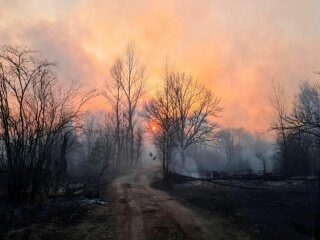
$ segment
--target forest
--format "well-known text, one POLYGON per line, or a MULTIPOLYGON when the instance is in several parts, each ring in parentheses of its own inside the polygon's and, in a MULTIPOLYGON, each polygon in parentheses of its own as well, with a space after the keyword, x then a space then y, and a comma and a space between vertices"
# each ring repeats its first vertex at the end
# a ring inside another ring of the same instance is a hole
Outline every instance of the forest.
POLYGON ((274 81, 270 86, 270 101, 274 114, 274 118, 266 132, 274 132, 275 142, 260 133, 251 133, 246 129, 224 127, 218 123, 219 117, 224 112, 224 107, 219 98, 190 73, 177 71, 168 60, 164 63, 161 84, 151 94, 146 92, 148 80, 145 65, 139 54, 135 43, 131 41, 114 61, 110 70, 110 76, 102 89, 83 90, 76 82, 69 86, 60 82, 55 73, 56 64, 48 60, 38 52, 25 47, 2 46, 0 55, 1 63, 0 113, 1 127, 1 193, 3 218, 10 220, 17 214, 16 210, 32 206, 45 206, 50 199, 63 196, 69 198, 90 185, 94 184, 96 198, 101 199, 101 189, 105 179, 137 169, 152 167, 161 171, 162 185, 173 189, 176 176, 186 176, 197 179, 216 179, 224 180, 253 178, 265 181, 299 179, 307 181, 319 179, 320 95, 320 82, 303 81, 291 103, 283 83, 274 81), (82 111, 83 105, 100 94, 110 106, 110 110, 103 112, 82 111), (144 94, 149 94, 147 100, 142 101, 144 94))

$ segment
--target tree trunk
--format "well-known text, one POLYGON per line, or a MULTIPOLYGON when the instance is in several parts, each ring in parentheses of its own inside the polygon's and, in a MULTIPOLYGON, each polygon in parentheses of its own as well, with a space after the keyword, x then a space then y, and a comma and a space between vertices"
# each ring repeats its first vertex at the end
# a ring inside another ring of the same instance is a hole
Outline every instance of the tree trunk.
POLYGON ((60 155, 60 159, 58 160, 58 164, 57 166, 55 176, 56 174, 55 190, 57 191, 61 182, 65 181, 65 180, 67 176, 67 160, 66 156, 68 144, 68 138, 67 134, 64 134, 63 140, 61 146, 60 155))
POLYGON ((130 142, 129 151, 130 165, 131 167, 134 166, 134 138, 133 127, 131 123, 129 127, 130 135, 129 140, 130 142))
POLYGON ((182 147, 180 151, 181 157, 182 169, 185 169, 186 164, 185 149, 183 148, 182 147))

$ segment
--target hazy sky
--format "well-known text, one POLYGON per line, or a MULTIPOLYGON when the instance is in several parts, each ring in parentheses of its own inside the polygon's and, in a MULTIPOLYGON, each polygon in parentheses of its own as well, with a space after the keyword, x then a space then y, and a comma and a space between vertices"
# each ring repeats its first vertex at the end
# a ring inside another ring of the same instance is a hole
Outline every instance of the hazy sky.
MULTIPOLYGON (((229 0, 216 0, 138 1, 130 0, 108 1, 70 0, 0 0, 0 44, 23 44, 42 52, 50 59, 59 63, 59 75, 66 81, 77 79, 87 86, 98 85, 108 79, 110 66, 115 56, 123 51, 125 44, 134 39, 148 70, 148 83, 160 81, 162 62, 167 57, 173 60, 178 70, 190 72, 220 96, 225 109, 221 121, 225 126, 246 127, 253 131, 265 130, 268 126, 272 115, 268 100, 268 94, 272 79, 283 81, 292 94, 296 91, 298 83, 305 79, 314 80, 317 76, 312 72, 320 70, 320 0, 229 0)), ((105 108, 105 104, 101 98, 97 98, 89 107, 99 110, 105 108)))

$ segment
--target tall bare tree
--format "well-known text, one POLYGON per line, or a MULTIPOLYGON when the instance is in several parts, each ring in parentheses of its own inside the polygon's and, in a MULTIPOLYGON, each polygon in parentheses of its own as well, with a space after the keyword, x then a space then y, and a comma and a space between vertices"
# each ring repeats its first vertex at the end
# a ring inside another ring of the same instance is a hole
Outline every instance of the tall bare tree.
POLYGON ((185 152, 188 147, 193 144, 205 144, 211 142, 215 139, 215 131, 218 127, 218 125, 214 120, 223 109, 220 105, 220 99, 215 96, 212 91, 207 89, 190 75, 172 71, 169 73, 172 80, 172 102, 174 105, 176 122, 175 120, 175 130, 177 145, 179 149, 182 161, 182 167, 185 167, 185 160, 186 162, 185 152))
MULTIPOLYGON (((131 166, 134 162, 134 133, 135 125, 137 114, 137 109, 138 103, 140 99, 144 92, 145 82, 146 78, 145 67, 138 54, 136 50, 134 42, 130 42, 126 47, 126 49, 123 55, 116 59, 111 70, 112 76, 115 81, 116 95, 114 99, 117 101, 113 104, 117 113, 117 108, 120 101, 121 94, 123 94, 124 103, 123 104, 124 117, 125 117, 127 124, 127 129, 126 133, 127 137, 127 159, 131 166)), ((119 123, 118 115, 117 116, 117 127, 119 123)))
POLYGON ((122 74, 123 64, 121 58, 116 58, 114 62, 110 71, 113 78, 106 82, 106 90, 102 92, 104 97, 105 96, 112 108, 111 120, 114 122, 115 131, 114 132, 114 139, 116 144, 115 157, 115 165, 120 167, 122 158, 121 155, 123 149, 124 131, 123 133, 124 128, 123 109, 123 94, 121 84, 123 78, 122 74))
POLYGON ((172 99, 172 87, 173 81, 172 77, 169 73, 167 66, 164 72, 164 85, 162 89, 157 91, 155 95, 151 98, 149 102, 145 104, 144 109, 143 115, 149 123, 149 129, 153 137, 154 143, 158 151, 158 156, 155 157, 160 159, 162 164, 163 184, 167 185, 170 184, 170 167, 172 160, 172 155, 175 145, 175 132, 175 118, 174 107, 172 99))
POLYGON ((183 73, 176 72, 169 67, 165 67, 163 82, 163 89, 157 92, 145 106, 144 113, 148 120, 154 124, 156 131, 150 131, 153 133, 155 145, 159 150, 162 159, 163 173, 169 172, 174 149, 178 150, 182 159, 182 167, 185 168, 185 152, 188 147, 194 144, 205 144, 215 139, 215 129, 219 126, 211 118, 216 117, 223 109, 219 106, 220 100, 210 91, 206 89, 191 77, 183 73))
POLYGON ((271 130, 273 130, 277 132, 279 140, 280 140, 280 147, 282 154, 282 158, 285 160, 289 159, 288 158, 287 133, 286 119, 287 119, 289 113, 288 104, 288 97, 287 93, 286 93, 283 85, 279 82, 273 81, 271 95, 270 100, 274 111, 275 117, 275 118, 271 125, 271 130))

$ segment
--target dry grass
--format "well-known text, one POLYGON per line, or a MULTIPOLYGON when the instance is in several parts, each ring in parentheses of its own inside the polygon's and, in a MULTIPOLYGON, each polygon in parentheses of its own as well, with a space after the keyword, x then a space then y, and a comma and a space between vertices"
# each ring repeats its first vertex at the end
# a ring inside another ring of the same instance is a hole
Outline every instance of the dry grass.
POLYGON ((56 215, 50 217, 47 222, 39 222, 26 227, 8 231, 9 232, 3 234, 2 238, 5 240, 18 240, 23 239, 38 240, 42 239, 51 240, 57 240, 66 239, 70 240, 87 239, 93 240, 98 239, 107 239, 105 240, 117 239, 115 230, 116 219, 114 215, 112 203, 107 206, 96 206, 78 209, 77 212, 70 213, 68 210, 65 215, 62 211, 56 212, 56 215))

